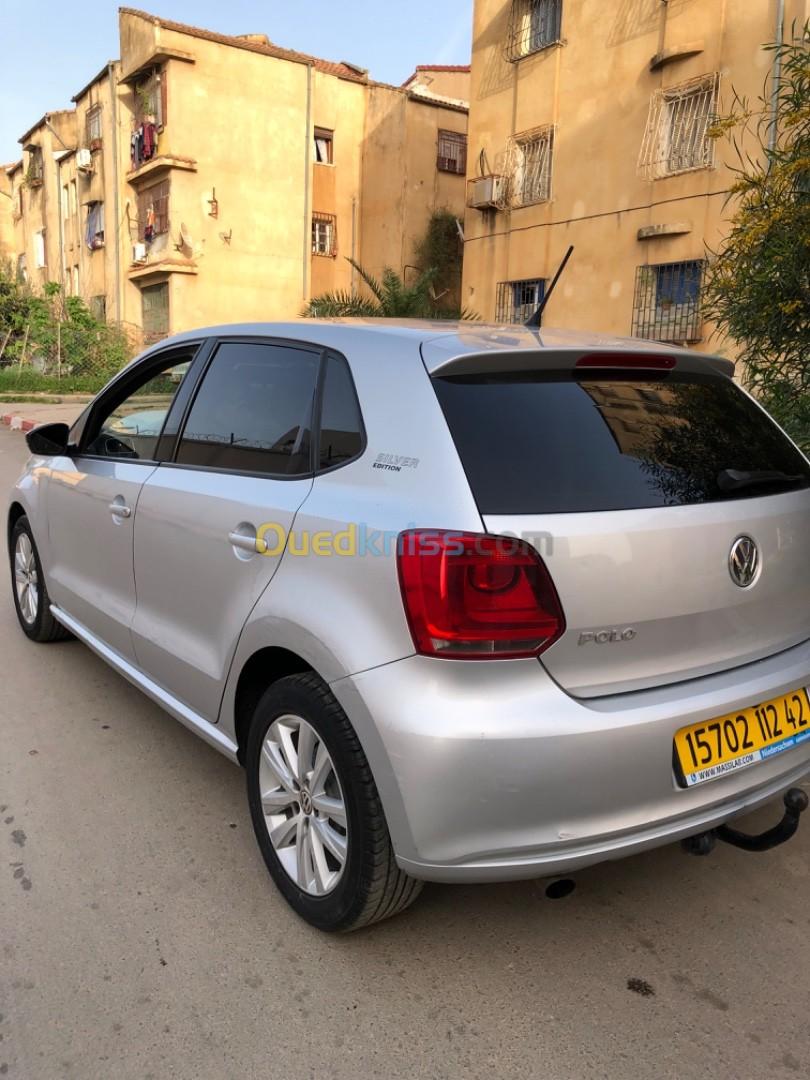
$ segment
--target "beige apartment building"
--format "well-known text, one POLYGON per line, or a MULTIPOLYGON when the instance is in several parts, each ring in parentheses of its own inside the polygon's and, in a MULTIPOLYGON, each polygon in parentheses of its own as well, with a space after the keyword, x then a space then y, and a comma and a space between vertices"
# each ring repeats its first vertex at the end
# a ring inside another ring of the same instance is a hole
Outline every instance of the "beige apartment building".
POLYGON ((570 244, 576 249, 543 315, 544 324, 684 343, 708 350, 721 346, 701 320, 699 302, 704 261, 722 240, 730 211, 727 199, 735 157, 729 144, 706 136, 713 118, 731 108, 734 92, 753 101, 769 87, 770 54, 761 47, 809 16, 805 0, 475 0, 466 225, 462 301, 486 319, 523 323, 537 306, 570 244))
POLYGON ((420 67, 402 88, 371 82, 366 71, 347 62, 331 62, 281 48, 260 34, 230 37, 122 7, 119 12, 120 59, 108 63, 73 99, 75 110, 51 114, 23 136, 23 161, 7 171, 20 212, 14 223, 14 255, 30 281, 58 280, 111 320, 123 323, 146 340, 191 327, 213 323, 297 317, 307 300, 323 291, 350 288, 357 276, 344 256, 352 256, 377 274, 387 264, 407 275, 433 209, 448 208, 461 219, 464 213, 469 68, 420 67), (27 181, 33 160, 42 173, 38 194, 27 181))

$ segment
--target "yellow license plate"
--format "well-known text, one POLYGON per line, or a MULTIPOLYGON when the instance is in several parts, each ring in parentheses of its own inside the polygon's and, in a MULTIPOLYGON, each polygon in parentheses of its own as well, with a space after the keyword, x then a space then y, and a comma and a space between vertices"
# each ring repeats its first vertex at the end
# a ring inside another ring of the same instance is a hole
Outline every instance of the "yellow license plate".
POLYGON ((681 786, 688 787, 717 778, 800 745, 810 739, 810 688, 801 688, 789 694, 731 714, 680 729, 674 737, 676 775, 681 786))

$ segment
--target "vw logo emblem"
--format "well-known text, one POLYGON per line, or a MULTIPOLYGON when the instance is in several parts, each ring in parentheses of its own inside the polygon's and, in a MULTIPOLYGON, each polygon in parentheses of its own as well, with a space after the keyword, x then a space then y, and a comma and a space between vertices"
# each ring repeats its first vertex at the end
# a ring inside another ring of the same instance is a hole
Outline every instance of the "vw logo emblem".
POLYGON ((736 539, 733 544, 729 556, 729 569, 733 582, 741 588, 746 588, 752 585, 757 578, 760 568, 760 559, 759 550, 754 540, 750 536, 744 535, 736 539))

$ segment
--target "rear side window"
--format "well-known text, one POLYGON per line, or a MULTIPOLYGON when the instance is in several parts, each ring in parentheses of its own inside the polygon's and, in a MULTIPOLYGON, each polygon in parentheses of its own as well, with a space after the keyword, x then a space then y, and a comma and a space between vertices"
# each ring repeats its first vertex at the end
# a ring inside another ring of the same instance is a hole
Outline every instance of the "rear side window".
POLYGON ((246 472, 290 476, 311 473, 310 445, 313 402, 320 357, 317 352, 267 343, 231 342, 219 346, 193 403, 179 446, 176 461, 181 464, 246 472))
POLYGON ((522 373, 435 378, 434 386, 482 514, 579 512, 682 505, 757 496, 810 485, 810 466, 774 424, 730 381, 712 376, 668 374, 649 378, 595 375, 586 378, 565 373, 522 373), (785 473, 794 479, 787 483, 761 483, 731 491, 721 486, 720 474, 728 470, 785 473))
POLYGON ((319 452, 319 468, 323 470, 332 468, 356 457, 361 453, 364 443, 364 431, 358 402, 347 362, 341 357, 330 355, 326 357, 326 366, 322 394, 319 452))

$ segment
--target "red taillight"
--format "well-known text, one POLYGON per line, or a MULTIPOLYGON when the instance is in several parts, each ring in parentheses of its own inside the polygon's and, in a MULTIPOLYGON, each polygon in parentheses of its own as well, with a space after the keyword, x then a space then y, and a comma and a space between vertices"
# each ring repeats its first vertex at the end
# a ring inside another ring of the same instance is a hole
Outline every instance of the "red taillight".
POLYGON ((625 353, 595 353, 582 356, 576 363, 576 368, 603 369, 623 369, 670 370, 674 369, 677 363, 677 357, 669 356, 662 354, 653 354, 629 352, 625 353))
POLYGON ((536 656, 556 641, 565 629, 564 616, 551 577, 536 551, 521 539, 446 531, 417 529, 400 533, 398 547, 398 568, 405 609, 417 651, 425 655, 459 659, 511 658, 536 656))

